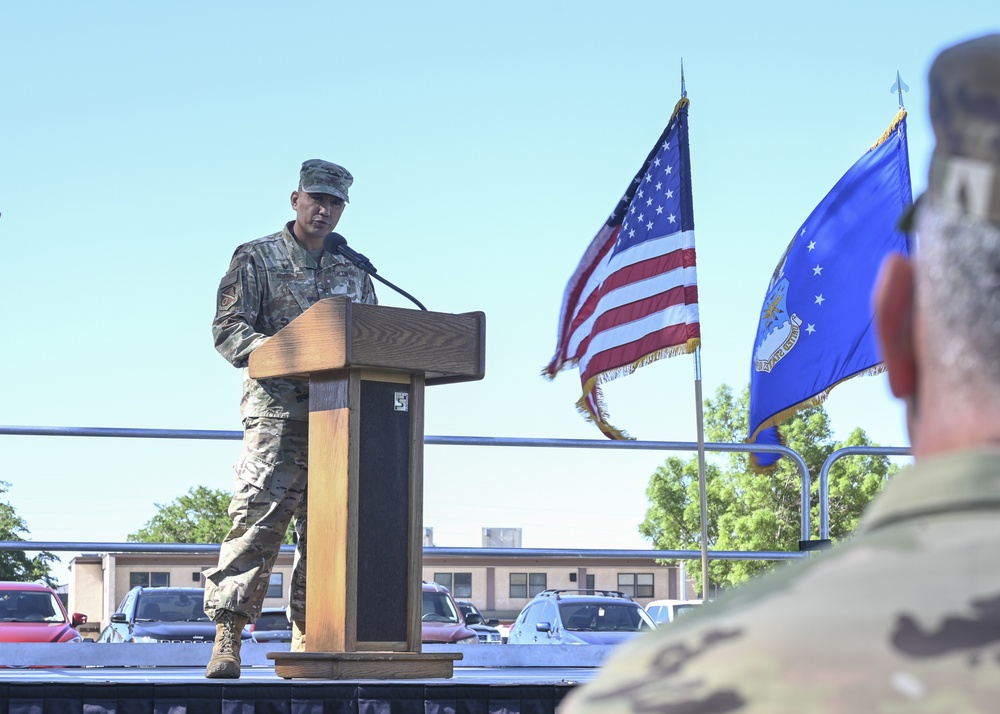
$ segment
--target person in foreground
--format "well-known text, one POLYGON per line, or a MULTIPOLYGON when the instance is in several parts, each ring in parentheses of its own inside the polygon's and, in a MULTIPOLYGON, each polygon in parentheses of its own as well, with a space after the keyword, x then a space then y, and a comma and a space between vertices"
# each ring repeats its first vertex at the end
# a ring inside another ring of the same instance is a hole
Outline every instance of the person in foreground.
MULTIPOLYGON (((235 468, 238 483, 228 512, 234 523, 222 543, 217 567, 206 571, 205 611, 217 626, 215 645, 205 673, 208 678, 239 678, 241 630, 258 617, 269 585, 271 572, 290 521, 294 521, 296 548, 289 598, 289 615, 293 625, 292 650, 304 651, 305 621, 307 444, 309 396, 307 380, 278 378, 254 380, 245 371, 241 415, 244 428, 243 449, 235 468)), ((302 164, 298 186, 291 194, 291 205, 297 217, 280 231, 237 247, 218 291, 216 314, 212 328, 216 349, 236 367, 247 368, 250 353, 320 299, 347 295, 352 301, 373 304, 377 301, 370 277, 338 254, 324 252, 323 239, 334 230, 344 211, 353 177, 345 168, 323 160, 308 160, 302 164)))
POLYGON ((911 261, 896 255, 885 262, 875 292, 876 319, 891 390, 904 402, 915 465, 895 476, 868 510, 854 537, 825 553, 784 568, 715 601, 694 614, 630 643, 614 654, 594 680, 569 693, 559 714, 746 712, 993 712, 1000 707, 1000 398, 1000 34, 962 42, 937 56, 929 75, 931 117, 937 141, 930 167, 928 189, 904 220, 913 221, 918 245, 911 261))

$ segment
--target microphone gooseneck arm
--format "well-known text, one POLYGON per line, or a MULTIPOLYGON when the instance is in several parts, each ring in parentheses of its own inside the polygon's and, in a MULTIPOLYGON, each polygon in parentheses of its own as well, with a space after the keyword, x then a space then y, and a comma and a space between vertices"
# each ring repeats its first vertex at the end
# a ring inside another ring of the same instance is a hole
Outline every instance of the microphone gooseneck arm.
POLYGON ((388 286, 398 293, 404 296, 416 305, 422 310, 426 311, 428 309, 414 297, 402 289, 373 272, 368 273, 374 278, 388 286))
POLYGON ((427 311, 426 307, 410 294, 377 274, 377 271, 366 256, 355 251, 347 245, 346 239, 341 235, 332 231, 324 240, 324 249, 331 253, 336 253, 341 255, 357 267, 411 301, 422 310, 427 311))

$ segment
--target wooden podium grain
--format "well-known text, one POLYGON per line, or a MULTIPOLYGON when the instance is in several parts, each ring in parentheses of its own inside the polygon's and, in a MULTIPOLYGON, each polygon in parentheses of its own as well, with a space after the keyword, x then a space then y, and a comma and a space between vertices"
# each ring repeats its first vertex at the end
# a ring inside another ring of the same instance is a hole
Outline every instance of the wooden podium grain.
POLYGON ((485 315, 480 312, 452 314, 352 303, 346 298, 329 298, 316 303, 252 353, 248 364, 251 378, 292 377, 310 380, 309 431, 306 623, 306 652, 268 652, 278 675, 285 678, 373 679, 451 677, 459 653, 421 653, 422 575, 423 414, 425 386, 482 379, 485 372, 485 315))

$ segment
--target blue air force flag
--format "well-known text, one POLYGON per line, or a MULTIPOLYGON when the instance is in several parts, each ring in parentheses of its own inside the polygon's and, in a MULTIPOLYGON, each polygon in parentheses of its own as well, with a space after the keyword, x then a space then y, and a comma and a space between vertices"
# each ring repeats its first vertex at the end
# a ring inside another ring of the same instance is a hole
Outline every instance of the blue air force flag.
MULTIPOLYGON (((748 443, 776 443, 775 427, 799 411, 822 402, 835 384, 855 376, 879 372, 883 369, 874 326, 872 292, 883 258, 892 253, 908 254, 908 238, 897 229, 898 220, 912 200, 904 110, 900 110, 885 134, 846 173, 802 224, 775 269, 762 307, 751 362, 748 443)), ((755 466, 766 467, 777 461, 777 454, 754 454, 755 466)))

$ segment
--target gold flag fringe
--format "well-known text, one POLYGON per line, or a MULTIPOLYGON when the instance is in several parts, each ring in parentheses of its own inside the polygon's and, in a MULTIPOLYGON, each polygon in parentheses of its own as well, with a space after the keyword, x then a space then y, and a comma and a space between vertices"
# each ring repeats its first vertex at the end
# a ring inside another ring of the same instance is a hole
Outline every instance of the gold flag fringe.
POLYGON ((670 119, 668 122, 668 126, 673 120, 682 108, 688 107, 691 101, 683 96, 676 104, 670 119))
POLYGON ((883 134, 869 149, 869 152, 877 148, 890 138, 907 115, 906 109, 900 109, 895 116, 887 130, 883 134))
MULTIPOLYGON (((839 380, 824 390, 813 396, 781 411, 762 422, 751 436, 743 441, 750 445, 760 432, 772 426, 779 427, 779 437, 782 445, 788 445, 780 431, 780 425, 788 419, 800 412, 819 405, 825 402, 833 388, 850 379, 865 376, 874 376, 885 372, 884 363, 879 363, 873 367, 863 370, 839 380)), ((751 454, 750 462, 752 470, 756 473, 769 473, 777 467, 777 461, 769 467, 760 467, 752 453, 751 454)))
POLYGON ((609 438, 617 440, 634 440, 627 433, 611 425, 607 420, 607 411, 599 385, 633 373, 639 368, 650 364, 661 359, 692 353, 701 345, 700 338, 691 338, 684 343, 655 351, 629 364, 601 373, 590 378, 583 386, 583 395, 576 405, 577 410, 586 418, 597 426, 609 438), (587 405, 587 396, 593 390, 598 409, 598 414, 593 414, 587 405))

